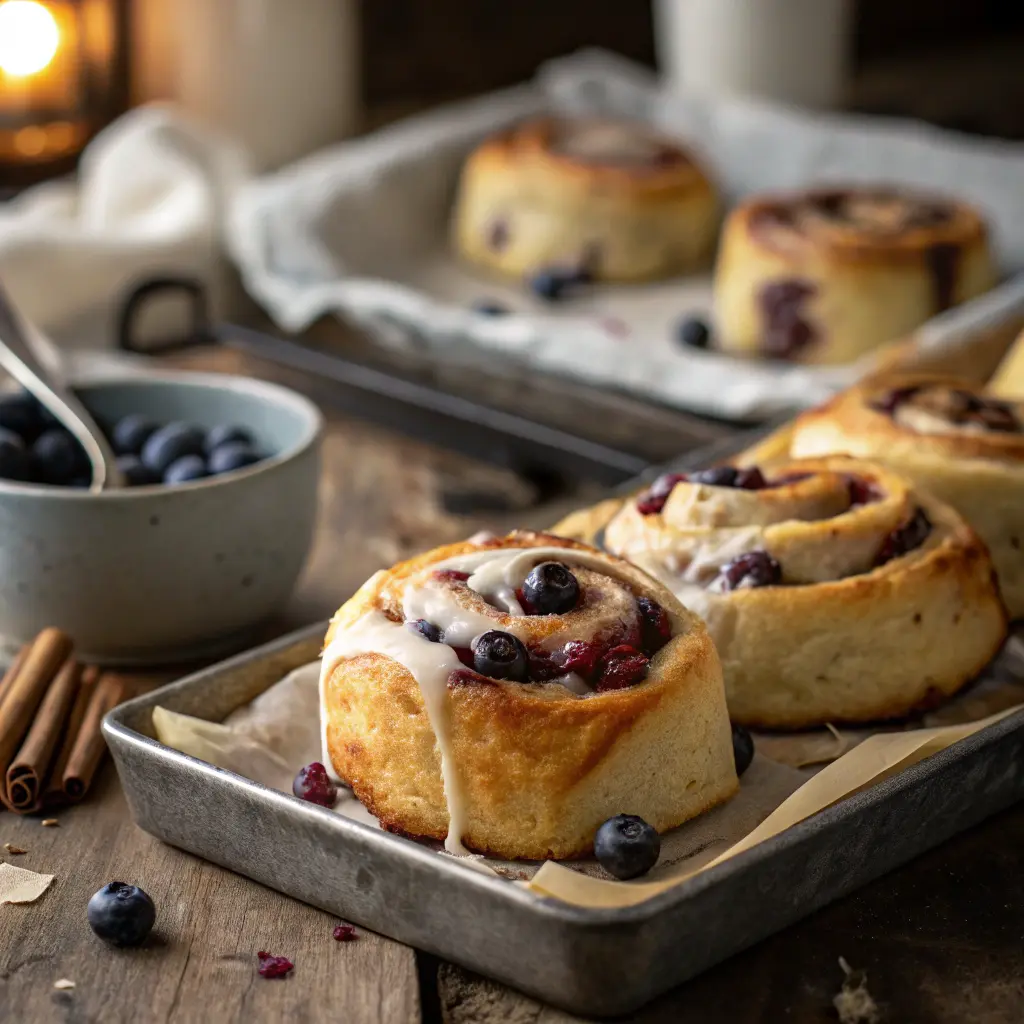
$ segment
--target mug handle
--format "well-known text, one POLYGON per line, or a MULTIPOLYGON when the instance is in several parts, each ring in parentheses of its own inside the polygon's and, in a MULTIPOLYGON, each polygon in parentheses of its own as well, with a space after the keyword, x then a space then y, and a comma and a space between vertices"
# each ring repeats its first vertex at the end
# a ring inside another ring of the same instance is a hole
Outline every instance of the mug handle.
POLYGON ((205 285, 197 278, 170 276, 149 278, 130 291, 122 307, 118 323, 116 342, 120 350, 140 354, 155 355, 214 342, 215 336, 209 310, 209 297, 205 285), (143 344, 137 337, 138 318, 144 308, 155 296, 183 294, 189 303, 190 321, 186 336, 143 344))

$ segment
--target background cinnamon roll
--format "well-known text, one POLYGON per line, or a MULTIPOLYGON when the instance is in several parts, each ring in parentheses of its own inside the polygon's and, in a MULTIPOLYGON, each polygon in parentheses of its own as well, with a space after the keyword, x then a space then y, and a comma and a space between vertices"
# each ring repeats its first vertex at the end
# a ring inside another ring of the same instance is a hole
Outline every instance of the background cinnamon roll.
POLYGON ((644 568, 705 619, 722 661, 732 719, 753 726, 791 728, 898 717, 955 693, 995 655, 1005 637, 1006 620, 985 546, 955 511, 876 464, 841 457, 788 462, 766 474, 756 468, 721 467, 690 474, 667 474, 613 511, 607 505, 559 524, 555 532, 595 533, 607 549, 644 568))
POLYGON ((629 564, 579 543, 543 534, 514 533, 500 539, 448 545, 376 574, 333 618, 323 656, 320 688, 325 759, 388 830, 445 840, 450 852, 480 851, 506 858, 566 858, 589 853, 597 826, 619 812, 639 815, 661 832, 728 798, 738 788, 719 660, 703 624, 660 585, 629 564))
POLYGON ((1024 403, 996 398, 963 381, 907 375, 861 385, 844 392, 823 406, 797 418, 789 446, 794 457, 840 452, 877 459, 955 508, 970 522, 988 547, 996 567, 1003 596, 1012 618, 1024 617, 1024 403))
POLYGON ((710 181, 684 148, 632 122, 563 118, 544 118, 519 125, 484 142, 469 156, 462 173, 452 226, 455 247, 467 260, 503 273, 521 276, 552 267, 575 268, 588 279, 611 281, 654 279, 690 272, 710 260, 718 221, 718 202, 710 181))
POLYGON ((815 364, 845 364, 910 331, 934 315, 990 289, 997 280, 984 222, 976 210, 963 203, 885 187, 825 188, 783 196, 756 196, 736 206, 725 223, 715 275, 714 300, 718 344, 724 351, 815 364))

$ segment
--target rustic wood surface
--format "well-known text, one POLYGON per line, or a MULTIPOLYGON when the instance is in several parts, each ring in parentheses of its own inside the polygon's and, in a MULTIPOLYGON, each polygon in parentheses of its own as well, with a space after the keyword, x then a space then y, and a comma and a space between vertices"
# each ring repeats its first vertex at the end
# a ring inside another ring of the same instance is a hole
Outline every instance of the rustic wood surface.
MULTIPOLYGON (((450 1024, 564 1024, 577 1019, 362 929, 357 943, 335 943, 331 916, 169 847, 141 832, 130 820, 115 773, 108 762, 84 805, 58 813, 59 827, 42 827, 40 818, 0 814, 0 860, 57 876, 50 890, 35 904, 0 907, 0 1021, 30 1024, 110 1022, 446 1022, 450 1024), (85 905, 92 892, 114 878, 138 883, 150 892, 159 908, 156 935, 141 951, 115 951, 94 938, 86 924, 85 905), (256 974, 256 951, 291 957, 297 967, 286 980, 265 980, 256 974), (76 983, 74 989, 57 992, 52 984, 63 977, 76 983), (23 855, 7 853, 3 843, 26 849, 23 855)), ((844 980, 838 957, 867 974, 867 988, 880 1008, 876 1020, 917 1024, 1017 1024, 1024 1004, 1024 946, 1022 942, 1024 808, 1008 812, 667 995, 634 1017, 645 1024, 668 1021, 808 1024, 839 1020, 832 1001, 844 980)), ((308 571, 276 631, 325 616, 376 568, 410 552, 471 533, 482 525, 543 522, 531 485, 510 474, 333 414, 326 442, 320 527, 308 571), (466 494, 500 495, 501 510, 462 515, 466 494)), ((275 374, 230 353, 197 353, 181 361, 191 366, 275 374)), ((586 486, 565 499, 579 502, 594 495, 586 486)))

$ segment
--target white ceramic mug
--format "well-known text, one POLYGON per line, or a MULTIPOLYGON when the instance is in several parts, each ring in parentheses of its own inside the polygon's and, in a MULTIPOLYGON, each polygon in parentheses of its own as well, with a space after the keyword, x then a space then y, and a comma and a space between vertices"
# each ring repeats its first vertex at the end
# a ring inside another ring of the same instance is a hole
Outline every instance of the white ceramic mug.
POLYGON ((357 126, 360 102, 358 0, 147 0, 137 5, 133 52, 136 102, 170 98, 245 146, 258 170, 274 169, 351 134, 357 126))
POLYGON ((804 106, 823 108, 836 105, 842 98, 847 74, 852 6, 849 0, 655 0, 656 40, 660 67, 673 87, 713 96, 748 95, 804 106))

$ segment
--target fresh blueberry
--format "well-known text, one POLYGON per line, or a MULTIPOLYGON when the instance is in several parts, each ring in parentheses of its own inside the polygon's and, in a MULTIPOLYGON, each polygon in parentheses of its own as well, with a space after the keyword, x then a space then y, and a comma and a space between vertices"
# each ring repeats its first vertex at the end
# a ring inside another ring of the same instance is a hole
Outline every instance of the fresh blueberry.
POLYGON ((249 444, 242 442, 229 442, 213 450, 209 455, 208 464, 210 475, 217 475, 241 469, 260 461, 260 456, 249 444))
POLYGON ((154 924, 156 913, 153 901, 141 888, 116 881, 107 884, 91 897, 88 904, 87 914, 89 925, 98 937, 116 946, 123 947, 138 946, 147 938, 154 924))
POLYGON ((782 573, 780 564, 767 551, 759 549, 742 554, 724 565, 721 570, 718 582, 723 590, 729 590, 776 585, 782 582, 782 573))
POLYGON ((184 455, 172 463, 163 475, 163 483, 169 485, 177 485, 205 478, 208 474, 207 465, 199 455, 184 455))
POLYGON ((46 427, 42 406, 27 390, 0 395, 0 428, 15 434, 30 444, 46 427))
POLYGON ((17 434, 5 428, 0 428, 0 479, 23 481, 29 480, 31 476, 31 462, 21 437, 17 434))
POLYGON ((527 681, 528 671, 528 654, 522 643, 514 635, 498 630, 490 630, 472 640, 473 666, 476 672, 490 678, 523 682, 527 681))
POLYGON ((438 627, 425 619, 415 619, 406 622, 407 627, 427 640, 433 643, 439 643, 443 641, 443 631, 438 627))
POLYGON ((147 439, 142 450, 142 461, 151 471, 161 478, 165 475, 171 464, 185 456, 202 454, 204 437, 202 431, 191 425, 175 421, 160 428, 147 439))
POLYGON ((707 348, 710 340, 710 330, 705 321, 697 317, 689 316, 680 321, 677 330, 677 337, 682 344, 692 348, 703 349, 707 348))
POLYGON ((246 445, 250 447, 255 447, 255 440, 251 432, 245 428, 236 425, 222 424, 213 427, 207 432, 204 443, 205 454, 209 455, 216 449, 224 445, 237 443, 246 445))
POLYGON ((472 305, 472 311, 484 316, 497 317, 508 315, 509 311, 507 307, 496 301, 489 299, 482 299, 475 301, 472 305))
POLYGON ((154 475, 142 462, 138 456, 133 454, 122 454, 117 457, 116 464, 128 486, 140 486, 152 484, 159 482, 159 478, 154 475))
POLYGON ((77 477, 85 476, 90 474, 89 464, 84 451, 72 435, 63 429, 54 427, 45 431, 37 438, 32 447, 32 460, 37 478, 44 483, 55 485, 68 485, 77 477))
POLYGON ((732 741, 736 773, 741 777, 751 764, 754 754, 754 743, 749 731, 741 725, 732 724, 732 741))
POLYGON ((575 576, 564 564, 557 562, 546 562, 538 565, 527 575, 522 588, 523 596, 530 612, 540 615, 567 613, 575 607, 579 598, 579 583, 575 576))
POLYGON ((594 854, 604 870, 617 879, 628 880, 647 873, 657 862, 661 848, 660 838, 656 830, 639 816, 620 814, 605 821, 597 830, 594 842, 594 854))
POLYGON ((721 592, 779 584, 782 580, 782 573, 780 565, 767 551, 759 549, 741 554, 721 567, 718 577, 709 586, 710 590, 721 592))
POLYGON ((136 414, 130 414, 123 417, 116 422, 110 434, 111 444, 116 454, 138 456, 140 455, 147 440, 157 431, 158 427, 156 423, 144 416, 136 414))
POLYGON ((561 300, 569 286, 574 283, 573 275, 557 268, 550 268, 538 271, 531 276, 528 282, 530 289, 537 297, 550 302, 561 300))
POLYGON ((319 762, 314 762, 300 769, 294 779, 292 787, 293 794, 300 799, 327 807, 333 807, 337 799, 337 786, 330 778, 324 765, 319 762))

